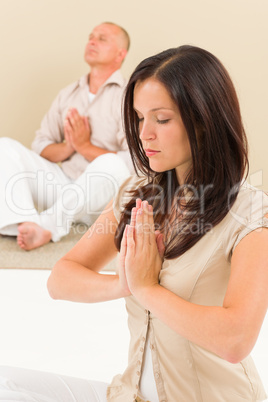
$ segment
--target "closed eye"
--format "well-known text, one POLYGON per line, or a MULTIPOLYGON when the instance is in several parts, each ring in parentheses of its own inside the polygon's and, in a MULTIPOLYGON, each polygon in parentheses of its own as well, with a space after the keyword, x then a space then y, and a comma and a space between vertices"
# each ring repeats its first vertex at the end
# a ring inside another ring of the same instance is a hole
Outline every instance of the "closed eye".
POLYGON ((162 120, 157 120, 157 123, 160 124, 165 124, 169 122, 171 120, 169 119, 166 119, 162 120))

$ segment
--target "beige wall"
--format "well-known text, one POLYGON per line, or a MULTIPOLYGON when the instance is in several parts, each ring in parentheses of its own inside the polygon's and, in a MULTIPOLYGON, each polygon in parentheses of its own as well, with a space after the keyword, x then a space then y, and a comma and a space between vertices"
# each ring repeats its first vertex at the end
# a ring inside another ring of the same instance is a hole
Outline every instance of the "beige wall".
POLYGON ((217 55, 228 69, 235 83, 241 103, 242 113, 247 131, 250 145, 251 176, 252 184, 268 189, 268 164, 266 156, 268 151, 268 48, 267 44, 268 32, 268 0, 134 0, 104 0, 100 1, 80 0, 0 0, 0 50, 1 54, 0 77, 0 109, 1 113, 0 136, 12 137, 29 146, 42 117, 59 90, 88 71, 83 59, 83 52, 88 34, 93 27, 103 21, 113 21, 122 25, 129 31, 132 41, 131 49, 122 70, 127 78, 132 70, 141 59, 166 48, 188 43, 203 47, 217 55))

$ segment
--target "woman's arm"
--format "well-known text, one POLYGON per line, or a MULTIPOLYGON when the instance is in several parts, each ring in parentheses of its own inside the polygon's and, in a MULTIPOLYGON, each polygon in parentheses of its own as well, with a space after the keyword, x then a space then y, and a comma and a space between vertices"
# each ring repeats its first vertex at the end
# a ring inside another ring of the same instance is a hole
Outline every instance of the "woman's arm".
POLYGON ((52 298, 82 302, 96 302, 110 300, 120 298, 128 295, 121 287, 118 276, 113 274, 100 274, 99 272, 111 259, 115 258, 117 254, 117 250, 114 244, 114 235, 118 224, 114 215, 111 202, 105 209, 105 210, 95 223, 74 247, 62 258, 57 262, 52 271, 47 284, 49 292, 52 298))
POLYGON ((268 229, 259 229, 247 235, 239 244, 234 251, 231 264, 231 274, 224 302, 222 307, 197 305, 184 300, 160 285, 158 279, 161 263, 158 256, 153 234, 153 221, 152 214, 148 213, 148 207, 144 206, 141 214, 137 213, 135 230, 127 228, 126 239, 127 243, 126 264, 126 276, 129 288, 132 293, 145 308, 149 310, 162 321, 182 336, 233 363, 239 362, 249 354, 255 343, 267 310, 268 302, 268 229), (144 229, 150 227, 149 233, 144 229))

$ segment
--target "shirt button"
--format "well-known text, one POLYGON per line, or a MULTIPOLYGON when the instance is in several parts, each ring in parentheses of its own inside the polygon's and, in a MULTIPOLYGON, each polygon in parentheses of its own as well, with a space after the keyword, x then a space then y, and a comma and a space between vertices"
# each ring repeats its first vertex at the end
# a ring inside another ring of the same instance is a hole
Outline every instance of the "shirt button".
POLYGON ((144 350, 143 346, 142 348, 141 346, 140 351, 143 352, 144 350))
POLYGON ((139 359, 137 362, 138 367, 139 366, 141 365, 141 361, 139 359))
POLYGON ((160 376, 160 375, 157 371, 155 374, 155 375, 158 380, 160 376))
POLYGON ((139 387, 137 383, 136 385, 136 389, 140 388, 139 387))
POLYGON ((140 375, 140 371, 137 371, 136 373, 139 377, 140 375))
POLYGON ((146 338, 144 337, 142 337, 142 341, 145 342, 146 338))

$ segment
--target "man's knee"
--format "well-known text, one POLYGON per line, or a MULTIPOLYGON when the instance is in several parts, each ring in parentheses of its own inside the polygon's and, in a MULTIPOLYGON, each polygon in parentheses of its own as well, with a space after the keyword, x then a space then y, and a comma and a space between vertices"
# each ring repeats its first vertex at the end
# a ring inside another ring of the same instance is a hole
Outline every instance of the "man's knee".
POLYGON ((7 137, 1 137, 0 140, 0 149, 2 149, 8 146, 11 146, 15 144, 13 143, 17 143, 17 141, 11 138, 7 137))
POLYGON ((89 173, 93 172, 106 174, 109 176, 115 177, 115 178, 123 176, 127 176, 130 174, 128 169, 125 163, 122 158, 120 158, 117 154, 113 153, 108 153, 101 155, 92 161, 88 166, 85 172, 89 173))
POLYGON ((0 152, 5 152, 10 149, 11 150, 19 150, 23 148, 28 149, 18 141, 14 139, 7 137, 1 137, 0 140, 0 152))

